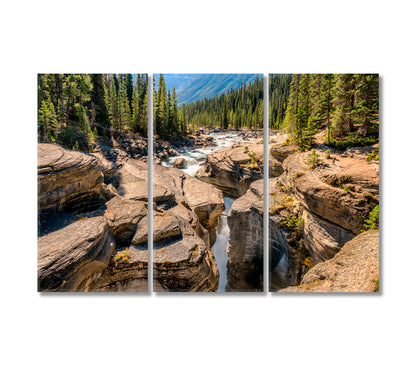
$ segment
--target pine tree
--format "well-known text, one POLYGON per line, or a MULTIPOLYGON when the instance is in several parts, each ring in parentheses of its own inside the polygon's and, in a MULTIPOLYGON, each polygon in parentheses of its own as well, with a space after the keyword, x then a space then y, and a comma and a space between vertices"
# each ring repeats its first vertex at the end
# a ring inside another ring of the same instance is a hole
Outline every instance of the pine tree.
POLYGON ((40 139, 43 141, 48 140, 46 141, 55 142, 57 137, 57 120, 56 115, 53 104, 50 99, 46 100, 48 101, 42 100, 39 110, 38 115, 38 123, 40 139))
MULTIPOLYGON (((377 121, 376 115, 378 114, 379 96, 378 92, 379 80, 378 75, 372 74, 358 74, 355 76, 357 81, 356 104, 352 112, 352 113, 361 124, 357 132, 357 137, 366 137, 369 133, 372 127, 376 127, 377 121)), ((378 133, 378 126, 376 130, 378 133)))
POLYGON ((320 96, 319 97, 319 104, 317 114, 318 119, 327 127, 327 142, 330 143, 331 141, 331 116, 333 109, 333 103, 332 105, 333 97, 333 83, 334 79, 333 74, 324 74, 323 76, 320 96))
POLYGON ((155 121, 155 131, 162 139, 166 139, 168 134, 167 124, 168 122, 168 107, 167 94, 165 82, 163 74, 160 74, 159 78, 157 95, 156 96, 156 111, 154 117, 155 121))
POLYGON ((133 75, 131 74, 126 74, 126 87, 128 100, 130 107, 132 102, 133 96, 133 92, 134 88, 133 81, 133 75))
POLYGON ((224 96, 223 103, 222 121, 222 125, 223 129, 227 129, 228 127, 227 109, 227 103, 225 98, 224 96))
POLYGON ((292 79, 290 86, 290 93, 284 121, 283 123, 283 127, 286 128, 289 133, 294 134, 298 126, 297 122, 298 120, 297 111, 298 113, 299 89, 299 84, 300 76, 299 74, 295 74, 292 79))
POLYGON ((341 136, 353 132, 353 120, 352 111, 354 107, 355 101, 356 77, 352 74, 337 74, 335 79, 334 98, 333 102, 335 110, 334 117, 334 132, 336 136, 341 136))
POLYGON ((170 132, 170 134, 173 138, 177 138, 179 134, 179 119, 177 105, 177 100, 176 91, 174 87, 173 87, 171 92, 169 96, 169 113, 168 120, 170 132))
POLYGON ((108 99, 108 89, 105 74, 91 74, 91 79, 93 86, 91 97, 93 105, 94 116, 97 123, 106 127, 110 125, 109 115, 107 107, 108 99))
POLYGON ((187 134, 187 122, 185 105, 182 105, 180 113, 181 113, 180 116, 181 132, 182 136, 186 136, 187 134))

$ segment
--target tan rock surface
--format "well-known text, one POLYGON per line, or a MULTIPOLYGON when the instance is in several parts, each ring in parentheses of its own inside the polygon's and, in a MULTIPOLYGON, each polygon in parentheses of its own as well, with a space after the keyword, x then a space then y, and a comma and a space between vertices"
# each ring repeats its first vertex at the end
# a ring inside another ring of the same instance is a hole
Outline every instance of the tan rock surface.
POLYGON ((356 159, 348 157, 334 156, 329 160, 325 159, 323 153, 318 152, 323 165, 311 171, 307 162, 309 158, 309 152, 305 152, 291 155, 284 161, 283 166, 286 176, 280 180, 286 183, 288 188, 292 188, 295 196, 307 210, 328 221, 356 234, 360 234, 364 221, 378 201, 378 174, 372 165, 364 159, 356 159), (373 197, 365 197, 364 193, 371 193, 373 197), (344 190, 343 186, 349 186, 349 191, 344 190))
POLYGON ((39 209, 54 208, 72 211, 83 211, 99 207, 106 200, 104 195, 103 186, 104 179, 101 164, 97 158, 81 152, 69 151, 60 146, 55 144, 42 143, 38 145, 38 203, 39 209))
POLYGON ((108 266, 111 257, 116 248, 114 240, 104 217, 95 217, 75 222, 62 229, 38 238, 38 287, 39 291, 63 290, 70 291, 77 291, 80 284, 90 278, 93 274, 101 271, 108 266))
POLYGON ((202 181, 216 186, 222 190, 227 196, 234 197, 241 197, 247 190, 252 182, 262 178, 263 168, 263 145, 257 141, 243 142, 242 145, 236 145, 224 148, 212 153, 207 157, 205 165, 197 171, 195 177, 202 181), (252 163, 248 168, 247 163, 251 160, 249 154, 255 153, 259 160, 256 164, 252 163), (245 152, 245 146, 247 146, 247 152, 245 152))
POLYGON ((300 286, 283 289, 279 292, 373 292, 377 290, 379 281, 379 231, 369 231, 361 234, 345 244, 339 252, 331 259, 318 264, 306 273, 300 286))

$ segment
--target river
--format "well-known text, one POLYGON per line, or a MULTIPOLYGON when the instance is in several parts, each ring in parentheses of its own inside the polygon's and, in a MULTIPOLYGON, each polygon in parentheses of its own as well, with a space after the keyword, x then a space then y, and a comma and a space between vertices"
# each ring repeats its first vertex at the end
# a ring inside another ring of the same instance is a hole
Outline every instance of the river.
MULTIPOLYGON (((194 148, 188 147, 178 150, 179 154, 177 156, 171 157, 162 163, 163 166, 173 167, 173 163, 176 159, 181 157, 186 160, 186 168, 182 169, 183 171, 192 176, 195 176, 196 172, 204 163, 207 156, 214 151, 230 146, 238 142, 243 142, 249 139, 243 139, 239 134, 231 132, 219 132, 217 133, 211 133, 217 146, 202 148, 194 148)), ((227 221, 227 215, 221 215, 217 227, 217 237, 215 243, 211 246, 211 250, 216 260, 220 275, 218 292, 225 292, 225 288, 227 283, 227 261, 228 263, 227 249, 230 231, 227 221)), ((226 209, 223 214, 228 214, 229 211, 235 199, 225 196, 224 198, 224 202, 226 209)))

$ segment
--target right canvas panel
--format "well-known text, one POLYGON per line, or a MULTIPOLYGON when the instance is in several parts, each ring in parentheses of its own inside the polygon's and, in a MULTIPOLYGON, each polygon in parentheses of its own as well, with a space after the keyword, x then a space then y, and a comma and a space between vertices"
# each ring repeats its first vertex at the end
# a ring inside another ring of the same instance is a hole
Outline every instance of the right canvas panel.
POLYGON ((270 268, 269 290, 273 292, 379 292, 379 74, 270 74, 269 79, 269 261, 270 268))

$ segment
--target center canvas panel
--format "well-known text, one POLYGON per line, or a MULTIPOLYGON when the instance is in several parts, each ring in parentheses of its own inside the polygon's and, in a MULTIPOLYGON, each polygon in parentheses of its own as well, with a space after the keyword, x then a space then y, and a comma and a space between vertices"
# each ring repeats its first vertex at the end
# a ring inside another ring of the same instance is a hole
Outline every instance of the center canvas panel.
POLYGON ((263 241, 263 78, 261 74, 154 74, 153 111, 154 151, 153 190, 153 291, 160 292, 262 292, 264 246, 263 241))

